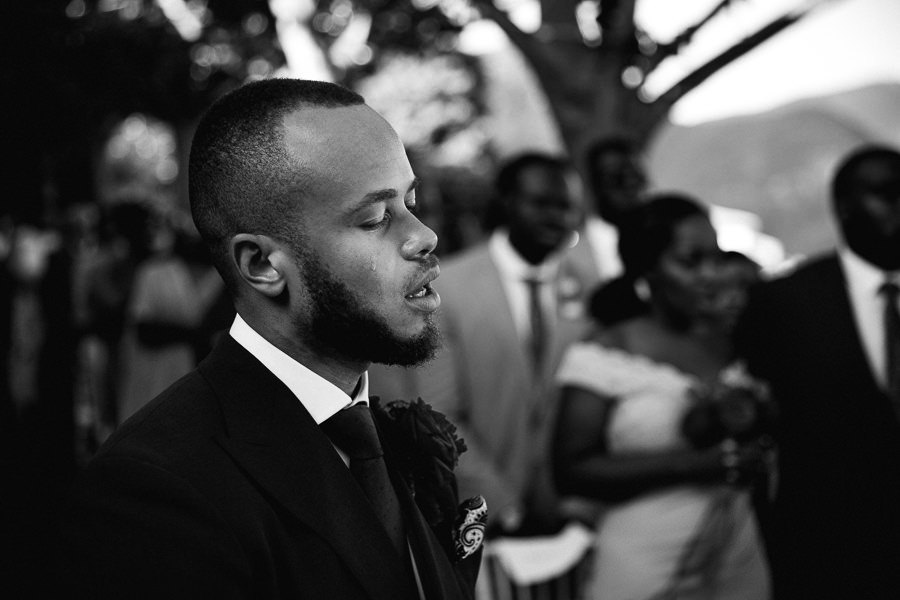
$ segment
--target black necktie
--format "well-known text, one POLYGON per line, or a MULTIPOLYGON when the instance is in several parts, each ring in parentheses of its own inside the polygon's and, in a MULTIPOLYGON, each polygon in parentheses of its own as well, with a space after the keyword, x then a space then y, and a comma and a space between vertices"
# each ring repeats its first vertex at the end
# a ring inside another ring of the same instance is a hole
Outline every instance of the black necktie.
POLYGON ((885 301, 884 312, 885 346, 887 381, 888 394, 893 401, 896 410, 900 416, 900 313, 897 306, 900 289, 896 283, 889 281, 881 286, 880 291, 884 296, 885 301))
POLYGON ((406 555, 406 539, 404 531, 402 514, 399 502, 389 477, 371 410, 367 405, 361 403, 339 411, 320 425, 336 446, 345 452, 349 458, 349 469, 365 493, 395 546, 402 556, 406 555))
POLYGON ((531 329, 530 348, 532 361, 536 369, 540 367, 543 358, 546 334, 546 329, 541 299, 541 288, 542 282, 536 278, 527 278, 525 281, 528 287, 529 295, 529 313, 531 329))

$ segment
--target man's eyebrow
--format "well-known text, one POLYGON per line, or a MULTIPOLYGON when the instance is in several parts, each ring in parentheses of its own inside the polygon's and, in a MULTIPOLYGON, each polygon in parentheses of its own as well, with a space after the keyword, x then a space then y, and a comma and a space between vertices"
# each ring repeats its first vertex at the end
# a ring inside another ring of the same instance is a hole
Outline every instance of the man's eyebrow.
MULTIPOLYGON (((367 208, 374 204, 386 202, 398 196, 397 190, 393 188, 386 188, 367 193, 358 204, 353 207, 347 212, 351 214, 367 208)), ((415 176, 404 194, 405 195, 418 188, 421 180, 415 176)))

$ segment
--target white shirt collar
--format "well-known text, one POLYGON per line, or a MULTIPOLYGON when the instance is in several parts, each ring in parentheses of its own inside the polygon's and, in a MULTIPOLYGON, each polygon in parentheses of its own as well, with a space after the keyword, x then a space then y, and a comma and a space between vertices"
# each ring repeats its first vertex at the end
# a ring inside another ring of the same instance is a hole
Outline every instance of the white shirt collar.
POLYGON ((354 396, 350 397, 336 386, 293 359, 264 338, 244 321, 240 315, 236 315, 229 332, 234 339, 264 365, 274 375, 289 388, 317 423, 320 424, 340 410, 350 405, 360 403, 368 403, 368 376, 366 371, 361 377, 354 396))
POLYGON ((499 228, 494 231, 489 240, 489 251, 499 270, 503 275, 520 281, 529 278, 534 278, 545 282, 553 279, 558 271, 565 251, 558 251, 551 254, 541 263, 537 265, 532 265, 522 258, 512 245, 509 238, 509 231, 505 228, 499 228))
POLYGON ((864 260, 846 246, 840 246, 838 252, 848 284, 852 289, 856 289, 868 294, 877 295, 882 284, 888 279, 898 280, 900 273, 886 272, 864 260))

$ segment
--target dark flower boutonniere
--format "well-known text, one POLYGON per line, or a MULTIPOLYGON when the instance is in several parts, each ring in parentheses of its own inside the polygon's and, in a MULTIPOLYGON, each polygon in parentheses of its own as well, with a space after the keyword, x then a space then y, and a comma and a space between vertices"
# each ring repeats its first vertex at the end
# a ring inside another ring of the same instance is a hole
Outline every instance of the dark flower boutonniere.
POLYGON ((460 506, 454 470, 462 453, 466 451, 466 444, 457 434, 456 428, 446 417, 419 398, 412 402, 398 400, 383 404, 374 396, 371 402, 384 443, 393 463, 400 471, 419 509, 451 558, 458 560, 472 553, 476 549, 460 550, 460 545, 472 546, 460 540, 472 536, 472 530, 486 519, 486 507, 483 498, 469 499, 460 506))

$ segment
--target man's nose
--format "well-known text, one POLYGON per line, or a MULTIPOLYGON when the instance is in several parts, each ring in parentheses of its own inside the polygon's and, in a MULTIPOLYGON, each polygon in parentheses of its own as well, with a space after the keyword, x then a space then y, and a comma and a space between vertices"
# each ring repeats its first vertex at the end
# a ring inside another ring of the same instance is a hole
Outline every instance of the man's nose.
POLYGON ((426 257, 434 251, 437 245, 438 239, 437 234, 414 216, 408 237, 403 243, 401 249, 401 253, 404 258, 408 260, 413 260, 426 257))

